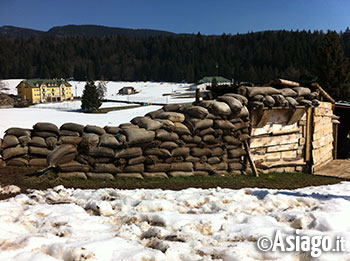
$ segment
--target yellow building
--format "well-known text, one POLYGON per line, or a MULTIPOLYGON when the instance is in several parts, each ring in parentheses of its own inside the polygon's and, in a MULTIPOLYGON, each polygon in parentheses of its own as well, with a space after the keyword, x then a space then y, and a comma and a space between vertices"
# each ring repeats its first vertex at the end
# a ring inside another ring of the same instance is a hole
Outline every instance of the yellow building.
POLYGON ((60 79, 31 79, 29 80, 24 80, 20 82, 16 88, 18 92, 18 97, 23 101, 34 103, 38 103, 58 101, 62 101, 74 99, 73 98, 71 87, 69 83, 64 80, 60 79))

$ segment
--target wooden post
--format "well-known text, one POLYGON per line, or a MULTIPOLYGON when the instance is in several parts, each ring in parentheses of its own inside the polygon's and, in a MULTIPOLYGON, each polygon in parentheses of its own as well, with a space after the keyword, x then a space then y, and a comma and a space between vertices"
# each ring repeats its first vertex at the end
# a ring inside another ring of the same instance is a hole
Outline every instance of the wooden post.
POLYGON ((243 143, 245 149, 247 153, 247 157, 251 167, 252 171, 253 174, 257 177, 259 177, 259 175, 257 171, 256 167, 251 154, 249 146, 247 141, 246 139, 243 143))
POLYGON ((196 89, 195 96, 195 102, 197 105, 200 101, 200 91, 197 87, 196 89))
POLYGON ((313 127, 313 109, 308 107, 307 112, 306 133, 306 142, 305 147, 306 145, 305 152, 305 161, 307 162, 308 172, 312 174, 312 153, 313 127))

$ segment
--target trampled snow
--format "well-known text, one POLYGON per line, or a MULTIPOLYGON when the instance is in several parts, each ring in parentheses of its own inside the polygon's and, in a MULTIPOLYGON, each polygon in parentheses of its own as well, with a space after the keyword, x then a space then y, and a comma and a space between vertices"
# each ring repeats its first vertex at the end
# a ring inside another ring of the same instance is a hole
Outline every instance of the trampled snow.
MULTIPOLYGON (((122 123, 128 122, 137 116, 142 116, 149 112, 161 108, 158 106, 147 106, 119 111, 113 111, 103 114, 87 114, 80 111, 81 101, 80 100, 69 101, 53 103, 36 104, 27 108, 20 108, 0 109, 0 137, 3 137, 5 131, 11 127, 31 128, 34 124, 40 121, 53 123, 59 126, 67 122, 73 122, 85 125, 89 124, 103 127, 107 125, 111 125, 116 126, 122 123)), ((106 90, 105 98, 111 100, 115 100, 115 102, 107 102, 102 104, 101 108, 130 106, 135 104, 117 102, 121 101, 149 103, 158 103, 162 104, 190 102, 194 101, 194 98, 177 98, 175 94, 186 93, 190 93, 189 88, 192 84, 165 83, 147 82, 106 82, 106 90), (126 86, 131 86, 135 88, 138 93, 131 95, 118 95, 118 90, 126 86)), ((85 84, 85 82, 71 81, 73 96, 82 96, 85 84)), ((21 80, 2 80, 8 88, 7 93, 13 94, 17 94, 16 87, 21 80)))
MULTIPOLYGON (((256 240, 261 236, 271 236, 277 229, 281 230, 283 235, 293 235, 296 229, 300 229, 300 235, 342 236, 350 243, 350 181, 334 185, 304 188, 295 190, 276 190, 249 188, 237 190, 225 189, 188 189, 180 191, 139 189, 135 190, 100 189, 95 190, 68 189, 61 186, 43 191, 34 190, 27 194, 21 194, 11 199, 0 201, 0 259, 23 260, 178 260, 310 260, 309 253, 285 253, 259 252, 256 246, 256 240)), ((339 253, 331 252, 323 253, 318 260, 349 260, 350 248, 348 244, 345 252, 339 253)))

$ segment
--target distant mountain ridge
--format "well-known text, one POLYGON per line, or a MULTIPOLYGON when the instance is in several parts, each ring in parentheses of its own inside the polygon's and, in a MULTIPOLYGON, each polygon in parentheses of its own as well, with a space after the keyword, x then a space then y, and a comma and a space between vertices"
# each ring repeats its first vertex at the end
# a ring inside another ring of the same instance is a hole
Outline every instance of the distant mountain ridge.
POLYGON ((139 37, 156 36, 173 36, 178 35, 171 32, 159 30, 143 29, 132 29, 116 27, 111 27, 96 25, 68 25, 64 26, 57 26, 52 28, 47 31, 43 31, 26 28, 17 27, 13 26, 0 26, 0 36, 11 37, 20 37, 43 36, 114 36, 119 35, 139 37))

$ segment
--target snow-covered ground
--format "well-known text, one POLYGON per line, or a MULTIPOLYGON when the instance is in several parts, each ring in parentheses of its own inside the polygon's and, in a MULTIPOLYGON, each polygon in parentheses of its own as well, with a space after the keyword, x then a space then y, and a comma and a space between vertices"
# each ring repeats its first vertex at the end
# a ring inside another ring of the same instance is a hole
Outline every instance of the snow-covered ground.
POLYGON ((325 235, 333 237, 341 236, 348 241, 346 251, 341 253, 330 252, 322 254, 318 260, 349 260, 350 254, 349 244, 350 240, 350 181, 334 185, 314 187, 293 190, 274 190, 250 188, 235 190, 218 188, 214 189, 189 189, 178 191, 138 189, 134 190, 101 189, 97 190, 68 189, 61 186, 44 191, 35 190, 28 194, 21 194, 11 199, 0 201, 0 259, 23 260, 157 260, 310 260, 307 253, 284 253, 259 252, 256 247, 256 240, 261 236, 271 236, 278 228, 285 235, 293 235, 296 229, 300 229, 300 235, 325 235))
MULTIPOLYGON (((26 108, 20 108, 0 109, 0 137, 3 137, 4 133, 8 128, 13 127, 31 128, 35 123, 40 121, 53 123, 59 126, 66 122, 73 122, 86 125, 91 124, 103 127, 107 125, 117 126, 121 123, 128 122, 136 116, 142 116, 148 112, 158 109, 160 106, 147 106, 139 108, 129 109, 122 111, 114 111, 104 114, 86 114, 79 111, 81 103, 78 99, 78 101, 68 101, 64 102, 39 104, 26 108)), ((126 101, 134 101, 148 103, 176 103, 191 102, 195 99, 189 98, 177 99, 171 96, 163 96, 163 94, 189 93, 188 89, 192 84, 163 83, 145 82, 106 82, 107 91, 105 97, 106 99, 126 101), (132 95, 117 95, 118 90, 126 86, 133 86, 139 93, 132 95)), ((84 90, 85 82, 71 81, 73 95, 81 96, 84 90)), ((16 87, 21 80, 2 80, 9 89, 6 93, 17 94, 16 87)), ((134 105, 125 103, 113 102, 106 102, 100 107, 103 108, 134 105)))

